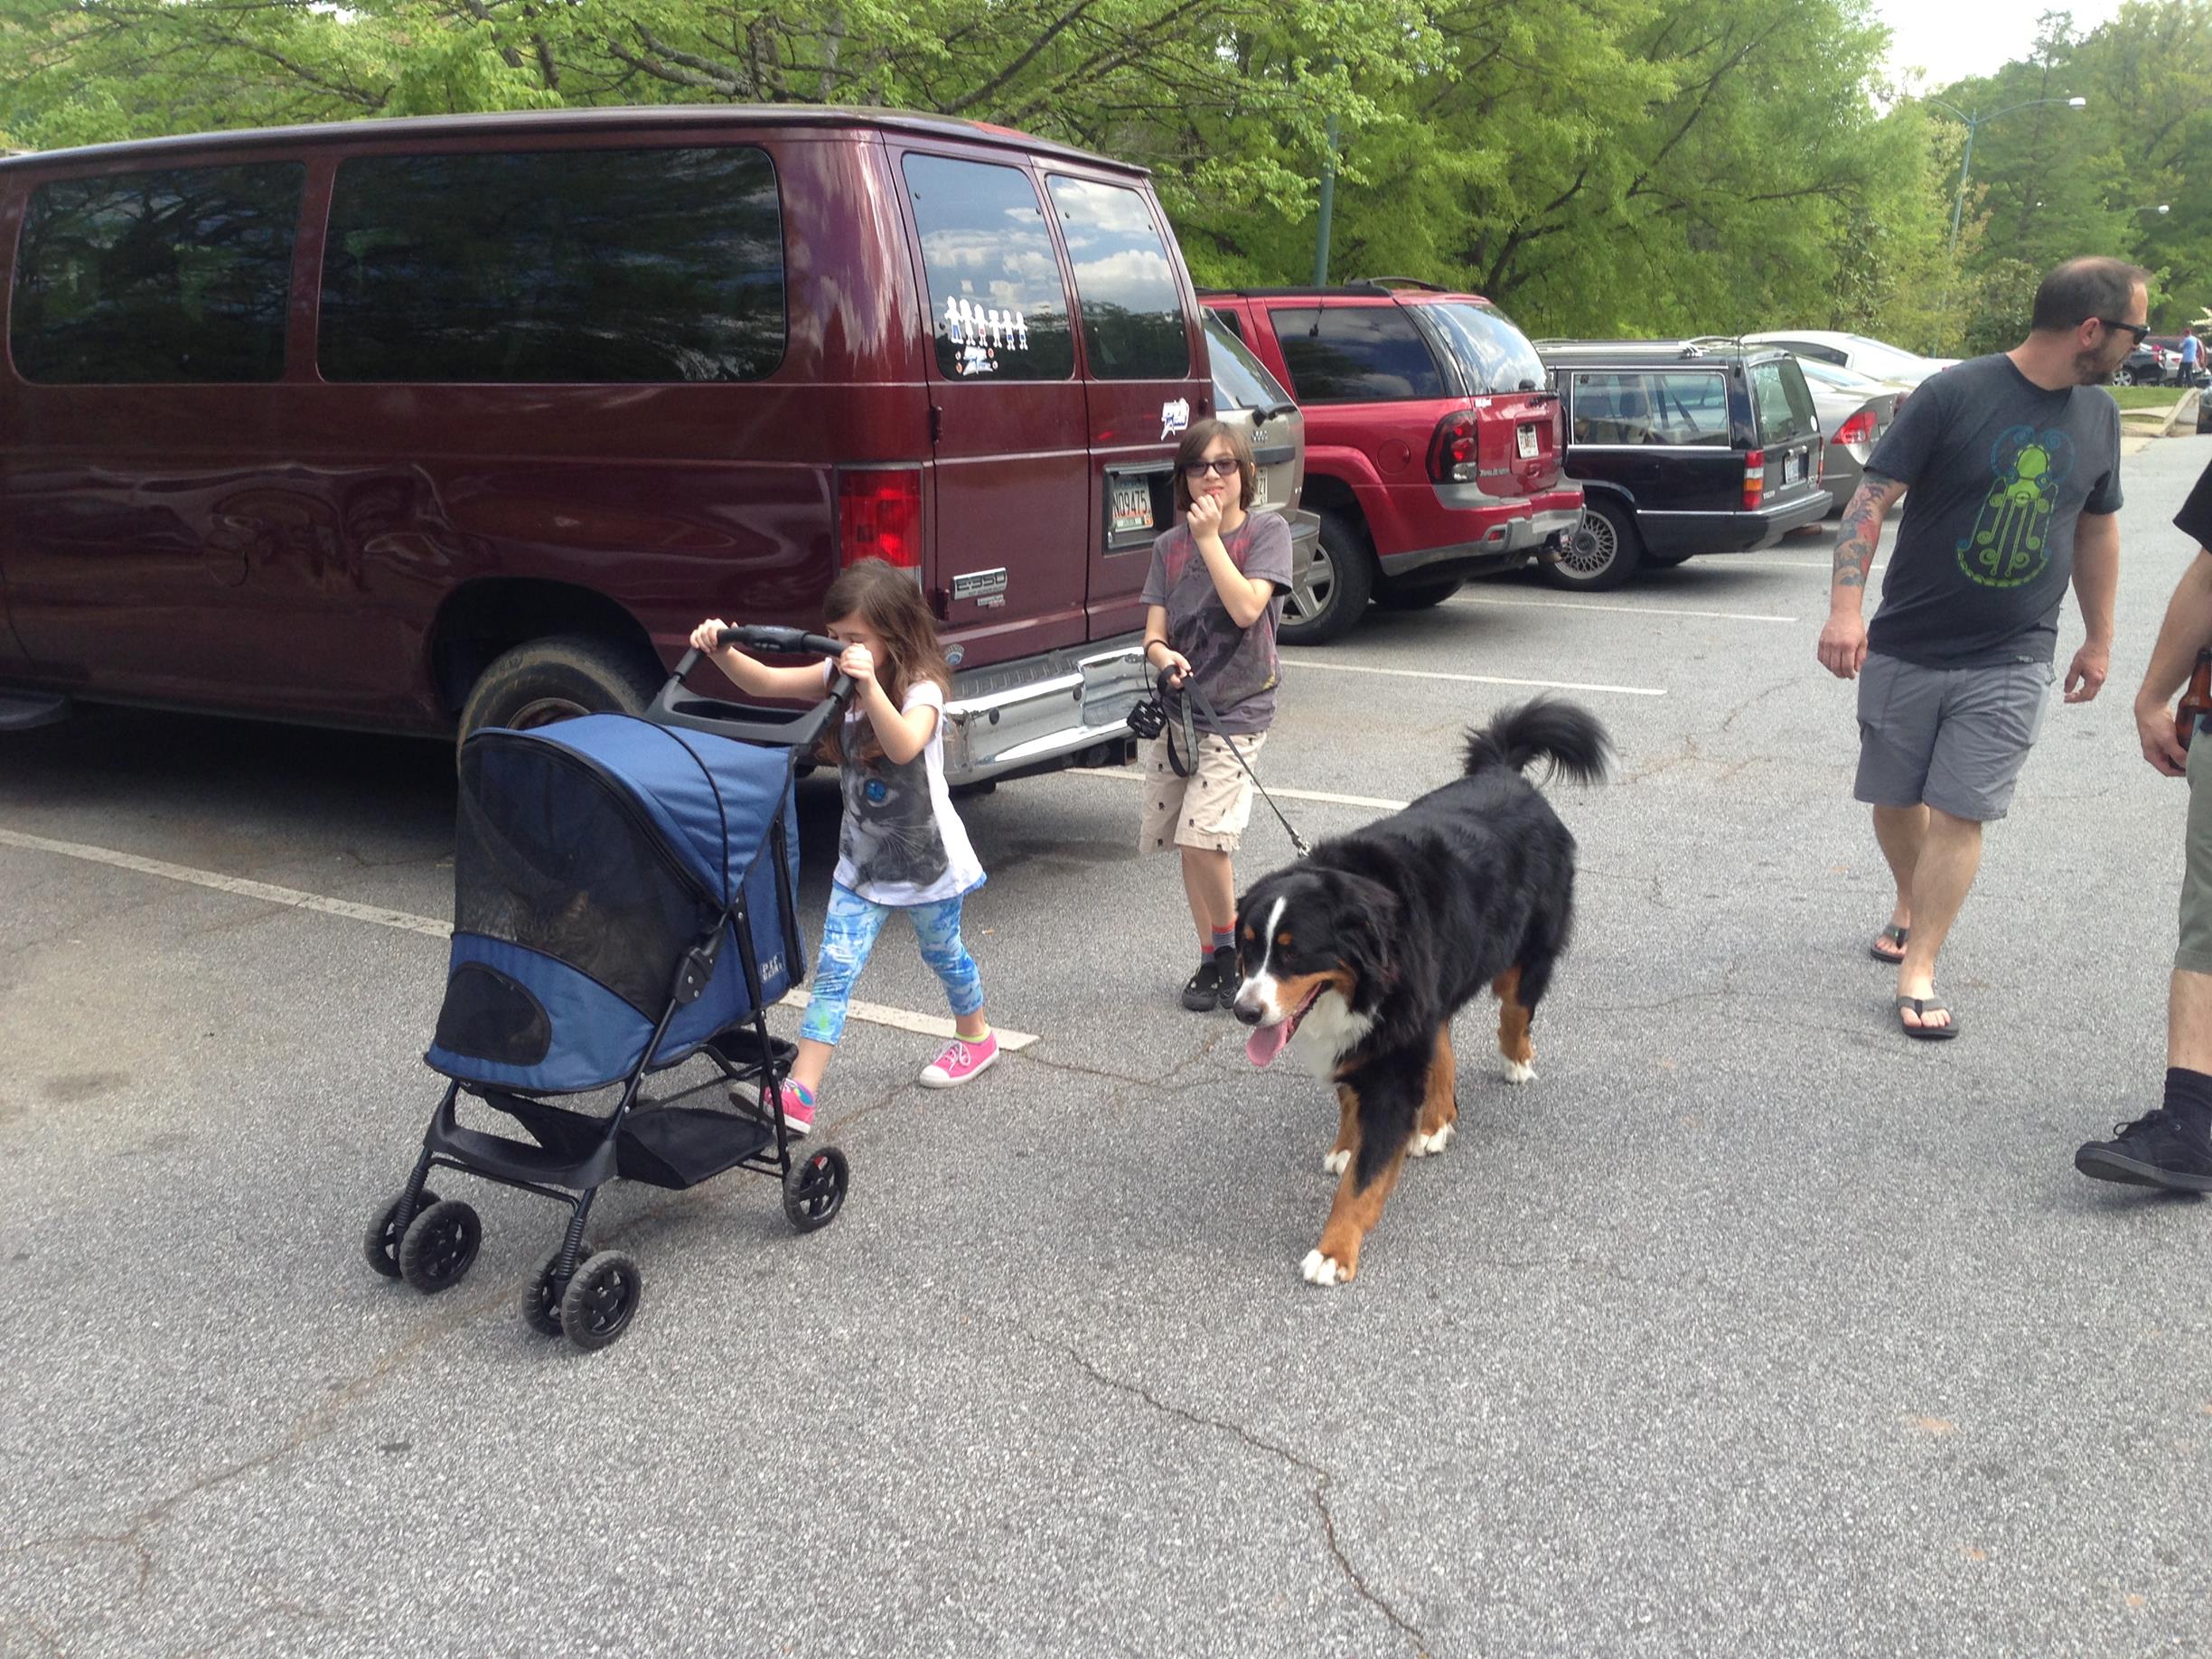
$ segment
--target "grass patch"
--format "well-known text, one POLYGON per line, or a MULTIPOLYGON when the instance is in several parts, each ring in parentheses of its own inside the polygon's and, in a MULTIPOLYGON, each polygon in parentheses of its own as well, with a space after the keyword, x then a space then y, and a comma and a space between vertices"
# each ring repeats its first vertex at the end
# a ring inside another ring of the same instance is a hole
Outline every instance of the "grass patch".
POLYGON ((2107 390, 2123 410, 2156 410, 2162 413, 2171 409, 2176 402, 2183 394, 2184 388, 2162 387, 2106 387, 2107 390))

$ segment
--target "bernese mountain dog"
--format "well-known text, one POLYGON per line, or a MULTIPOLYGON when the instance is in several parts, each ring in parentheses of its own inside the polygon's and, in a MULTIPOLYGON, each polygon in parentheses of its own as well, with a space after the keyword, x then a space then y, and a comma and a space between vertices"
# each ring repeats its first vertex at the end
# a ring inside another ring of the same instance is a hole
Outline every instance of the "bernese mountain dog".
POLYGON ((1318 1245, 1302 1261, 1304 1279, 1319 1286, 1349 1282, 1405 1158, 1442 1151, 1457 1116, 1450 1020, 1486 985, 1501 1000, 1498 1040, 1510 1083, 1534 1077, 1531 1023, 1567 942, 1571 923, 1576 840, 1523 771, 1540 756, 1576 782, 1600 782, 1611 770, 1611 740, 1591 714, 1570 703, 1543 698, 1506 710, 1466 739, 1464 774, 1385 819, 1316 846, 1308 858, 1259 879, 1238 902, 1236 1017, 1251 1028, 1247 1055, 1264 1068, 1289 1045, 1310 1071, 1336 1086, 1341 1125, 1324 1167, 1342 1177, 1318 1245))

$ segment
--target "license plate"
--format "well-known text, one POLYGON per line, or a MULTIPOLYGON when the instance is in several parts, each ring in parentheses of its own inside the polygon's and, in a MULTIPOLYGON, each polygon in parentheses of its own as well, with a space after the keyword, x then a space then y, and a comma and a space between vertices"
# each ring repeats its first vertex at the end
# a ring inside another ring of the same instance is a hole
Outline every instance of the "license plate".
POLYGON ((1526 459, 1536 457, 1538 452, 1538 439, 1536 426, 1532 424, 1522 424, 1517 428, 1517 446, 1520 458, 1526 459))
POLYGON ((1805 464, 1804 455, 1799 453, 1792 453, 1785 455, 1783 478, 1786 485, 1802 482, 1805 474, 1805 464))
POLYGON ((1256 470, 1251 506, 1255 509, 1265 506, 1268 502, 1267 473, 1263 467, 1256 470))
POLYGON ((1115 482, 1111 487, 1112 530, 1117 533, 1149 530, 1155 526, 1150 489, 1148 481, 1115 482))

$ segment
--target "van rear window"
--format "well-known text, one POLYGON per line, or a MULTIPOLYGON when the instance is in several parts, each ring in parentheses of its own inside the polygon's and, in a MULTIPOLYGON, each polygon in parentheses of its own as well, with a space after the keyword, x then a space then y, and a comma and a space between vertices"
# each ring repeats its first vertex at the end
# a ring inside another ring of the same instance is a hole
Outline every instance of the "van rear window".
POLYGON ((668 383, 760 380, 782 363, 786 340, 784 262, 779 193, 772 161, 755 146, 363 156, 344 161, 336 171, 323 264, 317 360, 325 380, 361 382, 668 383))
POLYGON ((150 171, 46 183, 32 192, 14 271, 9 344, 17 370, 31 381, 73 384, 266 382, 282 376, 295 239, 306 170, 295 163, 150 171))
POLYGON ((1095 380, 1176 380, 1189 375, 1191 357, 1181 291, 1173 263, 1143 196, 1135 190, 1054 174, 1048 183, 1073 266, 1089 371, 1095 380))
POLYGON ((947 378, 1010 380, 1065 380, 1074 372, 1073 334, 1060 264, 1031 178, 1017 167, 911 153, 902 164, 921 241, 938 370, 947 378))

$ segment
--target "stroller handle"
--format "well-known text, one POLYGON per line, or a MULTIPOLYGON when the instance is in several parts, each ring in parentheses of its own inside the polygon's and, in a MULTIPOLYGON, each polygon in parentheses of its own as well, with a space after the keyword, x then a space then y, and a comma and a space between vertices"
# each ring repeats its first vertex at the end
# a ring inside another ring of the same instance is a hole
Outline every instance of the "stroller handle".
MULTIPOLYGON (((745 743, 811 751, 834 720, 841 718, 858 689, 852 679, 841 672, 832 673, 826 698, 804 710, 740 704, 689 693, 683 685, 703 653, 691 648, 682 655, 644 717, 655 724, 697 729, 745 743)), ((834 661, 847 649, 840 642, 791 627, 757 624, 725 628, 718 636, 719 644, 740 644, 786 654, 817 654, 834 661)))

